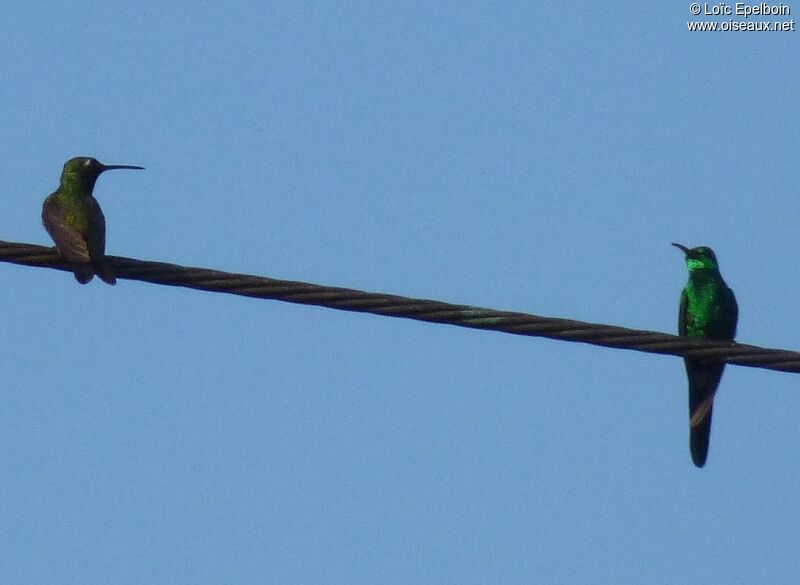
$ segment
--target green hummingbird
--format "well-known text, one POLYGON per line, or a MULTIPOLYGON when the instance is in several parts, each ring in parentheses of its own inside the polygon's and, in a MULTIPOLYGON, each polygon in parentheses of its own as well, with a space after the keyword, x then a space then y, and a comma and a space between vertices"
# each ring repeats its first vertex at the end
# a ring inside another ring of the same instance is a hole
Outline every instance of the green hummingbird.
MULTIPOLYGON (((680 335, 715 340, 734 340, 738 317, 738 307, 733 291, 727 286, 720 273, 716 256, 711 248, 703 246, 690 249, 680 244, 671 244, 684 252, 689 274, 689 280, 681 295, 678 328, 680 335)), ((691 358, 685 358, 689 389, 690 447, 693 464, 702 468, 706 461, 709 443, 714 398, 725 366, 725 361, 691 358)))
POLYGON ((59 188, 45 199, 42 211, 42 220, 45 228, 55 243, 58 250, 71 267, 78 282, 84 284, 88 283, 96 273, 104 282, 113 285, 117 282, 112 271, 105 261, 105 219, 99 204, 92 194, 96 181, 100 174, 108 170, 119 169, 133 169, 142 170, 144 167, 125 165, 104 165, 94 158, 88 157, 75 157, 65 162, 61 176, 59 188))

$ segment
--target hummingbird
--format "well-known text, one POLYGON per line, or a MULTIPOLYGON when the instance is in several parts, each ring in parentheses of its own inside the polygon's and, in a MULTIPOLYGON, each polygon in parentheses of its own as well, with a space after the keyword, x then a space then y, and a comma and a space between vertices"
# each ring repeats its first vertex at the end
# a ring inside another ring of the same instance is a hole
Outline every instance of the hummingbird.
POLYGON ((99 204, 92 194, 96 181, 100 174, 108 170, 119 169, 131 169, 142 170, 144 167, 125 165, 105 165, 91 157, 77 157, 69 159, 64 165, 58 189, 45 199, 42 211, 42 220, 45 228, 55 243, 61 255, 68 263, 78 283, 87 284, 95 274, 110 286, 116 284, 116 278, 105 260, 105 219, 99 204))
MULTIPOLYGON (((678 330, 680 335, 715 340, 734 340, 738 317, 738 307, 733 291, 727 286, 720 273, 716 256, 711 248, 703 246, 690 249, 680 244, 671 244, 683 251, 689 273, 688 283, 682 292, 680 301, 678 330)), ((714 397, 725 366, 725 361, 693 358, 685 358, 689 389, 690 449, 693 462, 697 467, 703 467, 706 461, 709 444, 714 397)))

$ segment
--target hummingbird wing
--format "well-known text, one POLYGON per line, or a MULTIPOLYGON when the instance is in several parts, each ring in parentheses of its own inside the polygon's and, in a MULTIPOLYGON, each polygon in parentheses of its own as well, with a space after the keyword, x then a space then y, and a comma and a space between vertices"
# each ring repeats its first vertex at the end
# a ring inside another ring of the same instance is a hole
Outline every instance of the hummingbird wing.
POLYGON ((68 209, 58 198, 51 196, 44 201, 42 219, 44 226, 55 243, 56 247, 64 258, 70 263, 83 264, 91 262, 90 249, 82 232, 68 222, 68 209))
POLYGON ((104 215, 97 200, 93 197, 89 197, 88 201, 89 205, 89 229, 84 235, 90 257, 95 261, 103 258, 105 254, 105 243, 106 227, 104 215))
POLYGON ((88 246, 80 230, 70 224, 68 220, 68 209, 54 194, 45 199, 42 212, 42 220, 45 228, 53 240, 59 252, 71 266, 76 279, 80 284, 85 284, 92 280, 95 271, 91 264, 88 246))
POLYGON ((111 269, 105 261, 105 241, 106 229, 105 218, 99 204, 94 197, 89 197, 90 223, 90 228, 85 235, 86 242, 94 267, 95 273, 106 283, 112 285, 116 284, 116 279, 111 269))
POLYGON ((679 309, 679 320, 678 327, 679 335, 684 336, 687 334, 687 321, 686 323, 687 314, 688 294, 686 289, 684 288, 681 295, 679 309))
POLYGON ((713 325, 713 330, 709 333, 709 338, 723 340, 732 340, 735 336, 738 319, 738 306, 733 291, 725 285, 720 289, 720 301, 713 325))

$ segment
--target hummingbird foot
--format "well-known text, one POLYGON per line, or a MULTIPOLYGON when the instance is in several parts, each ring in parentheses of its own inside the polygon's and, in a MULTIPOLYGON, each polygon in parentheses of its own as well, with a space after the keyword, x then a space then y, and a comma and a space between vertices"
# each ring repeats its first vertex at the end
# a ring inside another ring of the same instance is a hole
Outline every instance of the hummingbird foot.
POLYGON ((88 264, 73 265, 74 276, 77 281, 81 284, 86 284, 90 282, 94 277, 95 271, 92 265, 87 263, 88 264))
POLYGON ((102 260, 95 262, 94 269, 95 273, 106 283, 110 285, 116 285, 116 279, 114 273, 105 261, 102 260))

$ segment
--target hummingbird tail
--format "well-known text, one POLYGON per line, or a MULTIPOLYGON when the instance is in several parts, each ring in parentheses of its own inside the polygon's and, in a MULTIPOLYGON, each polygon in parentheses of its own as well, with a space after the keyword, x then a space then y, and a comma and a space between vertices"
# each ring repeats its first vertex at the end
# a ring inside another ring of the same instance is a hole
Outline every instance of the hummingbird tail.
POLYGON ((690 428, 690 449, 693 462, 697 467, 702 468, 706 461, 709 446, 711 425, 713 410, 713 404, 710 399, 704 416, 695 422, 695 417, 692 417, 692 425, 690 428))
POLYGON ((716 362, 687 360, 686 363, 689 380, 689 403, 690 449, 693 462, 698 467, 703 467, 706 461, 709 446, 714 397, 725 366, 725 362, 716 362))
POLYGON ((101 260, 96 262, 94 266, 94 272, 106 283, 110 285, 116 285, 116 279, 114 273, 105 261, 101 260))

